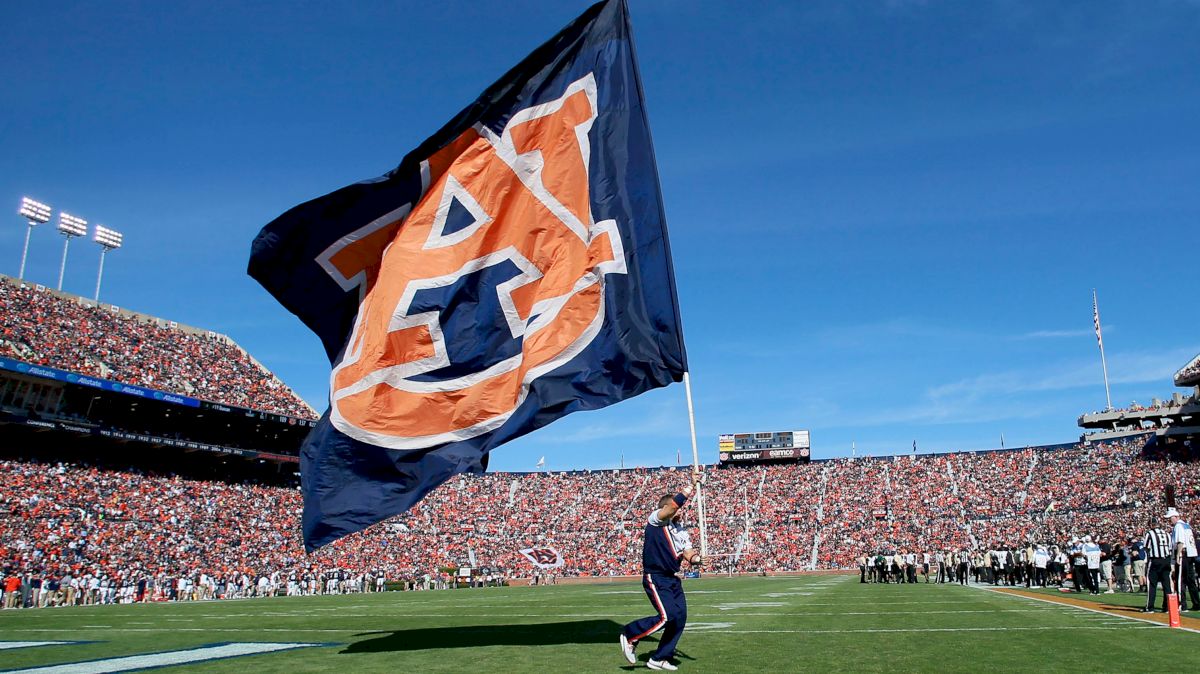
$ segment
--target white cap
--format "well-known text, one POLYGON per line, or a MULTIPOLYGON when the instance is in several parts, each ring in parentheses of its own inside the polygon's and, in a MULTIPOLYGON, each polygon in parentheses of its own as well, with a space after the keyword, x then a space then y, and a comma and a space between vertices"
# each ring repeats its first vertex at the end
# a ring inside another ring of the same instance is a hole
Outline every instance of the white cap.
POLYGON ((1090 535, 1086 535, 1082 538, 1084 542, 1090 542, 1092 541, 1092 537, 1090 535))
POLYGON ((1175 507, 1168 508, 1164 517, 1168 518, 1181 516, 1175 507))

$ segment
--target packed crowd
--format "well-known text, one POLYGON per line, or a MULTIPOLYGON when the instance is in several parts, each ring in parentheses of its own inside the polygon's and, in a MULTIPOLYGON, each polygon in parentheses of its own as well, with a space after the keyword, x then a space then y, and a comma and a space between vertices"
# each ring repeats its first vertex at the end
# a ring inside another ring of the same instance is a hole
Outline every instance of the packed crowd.
POLYGON ((257 364, 241 349, 223 337, 197 334, 63 298, 50 292, 20 286, 0 279, 0 316, 4 317, 0 334, 0 355, 35 364, 225 404, 304 418, 315 418, 312 410, 266 369, 257 364))
POLYGON ((1177 373, 1175 378, 1177 382, 1191 381, 1200 376, 1200 355, 1199 355, 1177 373))
MULTIPOLYGON (((38 602, 79 603, 364 591, 402 584, 410 588, 442 587, 459 566, 483 568, 494 578, 531 575, 598 576, 637 574, 641 564, 641 528, 658 497, 679 487, 684 475, 670 468, 522 474, 499 473, 454 477, 409 512, 306 555, 299 539, 300 495, 298 489, 202 480, 77 464, 11 460, 0 462, 0 563, 7 583, 16 582, 25 596, 38 587, 38 602), (520 550, 532 547, 553 548, 562 557, 560 567, 538 570, 520 550)), ((771 572, 812 568, 856 568, 864 549, 898 553, 986 555, 995 550, 1020 552, 1031 542, 1066 542, 1082 531, 1108 542, 1124 542, 1140 533, 1152 512, 1160 508, 1164 485, 1174 485, 1185 517, 1200 516, 1200 463, 1143 459, 1139 443, 1110 443, 1066 448, 833 460, 808 464, 709 469, 704 494, 711 571, 771 572)))
POLYGON ((996 544, 985 549, 941 550, 932 553, 897 550, 884 550, 859 556, 860 583, 882 583, 913 584, 923 582, 967 584, 973 577, 974 582, 1031 588, 1059 587, 1061 591, 1096 595, 1120 592, 1147 593, 1147 600, 1142 612, 1169 611, 1168 594, 1177 594, 1181 611, 1200 610, 1200 558, 1192 528, 1177 508, 1168 506, 1142 526, 1142 537, 1093 538, 1089 533, 1074 537, 1060 544, 1030 540, 1016 544, 996 544), (1156 594, 1162 589, 1162 606, 1156 606, 1156 594))
POLYGON ((1062 545, 1030 542, 1014 546, 999 545, 981 550, 941 550, 934 552, 881 551, 861 556, 858 561, 861 583, 975 583, 1033 588, 1060 587, 1093 594, 1124 592, 1145 592, 1147 588, 1146 551, 1141 539, 1134 538, 1123 541, 1096 542, 1086 533, 1082 538, 1074 538, 1062 545))

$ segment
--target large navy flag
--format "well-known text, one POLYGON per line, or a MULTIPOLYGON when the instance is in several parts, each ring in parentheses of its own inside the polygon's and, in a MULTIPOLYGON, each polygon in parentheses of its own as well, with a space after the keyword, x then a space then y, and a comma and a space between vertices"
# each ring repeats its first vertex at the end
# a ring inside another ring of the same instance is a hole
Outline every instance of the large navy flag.
POLYGON ((301 449, 305 545, 310 550, 406 510, 453 474, 483 471, 489 450, 577 410, 597 409, 682 378, 686 362, 660 190, 625 1, 609 0, 595 5, 516 66, 386 175, 346 187, 292 209, 265 227, 253 243, 248 272, 320 337, 332 361, 330 407, 301 449))

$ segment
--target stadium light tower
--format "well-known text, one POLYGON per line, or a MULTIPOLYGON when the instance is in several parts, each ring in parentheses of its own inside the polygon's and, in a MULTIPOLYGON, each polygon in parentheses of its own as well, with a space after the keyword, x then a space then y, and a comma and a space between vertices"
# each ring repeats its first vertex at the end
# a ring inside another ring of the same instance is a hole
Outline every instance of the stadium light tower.
POLYGON ((57 289, 61 292, 65 271, 65 267, 70 240, 75 237, 82 237, 87 235, 87 221, 81 218, 68 214, 64 212, 60 212, 60 217, 58 222, 57 229, 65 238, 57 289))
POLYGON ((47 223, 51 217, 51 207, 27 197, 23 197, 18 213, 27 219, 28 226, 18 275, 19 279, 23 280, 31 234, 35 225, 47 223))
POLYGON ((117 249, 121 247, 123 242, 123 235, 117 231, 104 227, 100 225, 96 225, 93 237, 93 240, 102 247, 94 301, 98 303, 106 253, 111 250, 117 249))

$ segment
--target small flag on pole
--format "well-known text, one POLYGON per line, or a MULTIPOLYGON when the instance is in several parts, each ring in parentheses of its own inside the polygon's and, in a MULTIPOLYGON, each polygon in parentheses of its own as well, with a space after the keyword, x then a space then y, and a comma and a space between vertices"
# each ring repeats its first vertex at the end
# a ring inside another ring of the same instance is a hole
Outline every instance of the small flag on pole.
POLYGON ((532 547, 518 550, 530 563, 539 568, 544 569, 561 567, 563 564, 563 559, 560 553, 554 547, 548 546, 542 547, 532 547))

